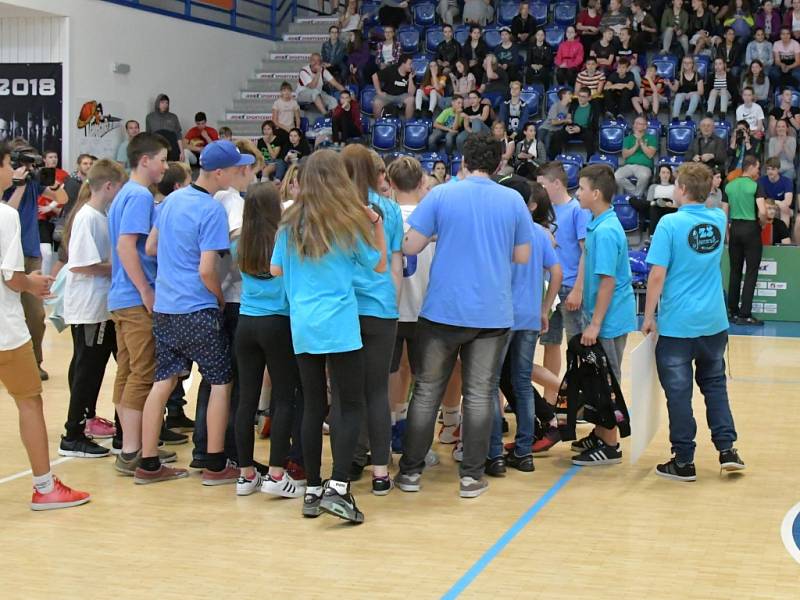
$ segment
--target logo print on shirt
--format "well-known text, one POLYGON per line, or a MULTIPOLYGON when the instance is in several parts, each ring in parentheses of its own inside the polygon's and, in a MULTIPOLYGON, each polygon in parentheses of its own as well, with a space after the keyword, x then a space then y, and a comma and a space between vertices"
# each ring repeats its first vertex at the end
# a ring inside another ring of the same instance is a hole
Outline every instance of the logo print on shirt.
POLYGON ((711 253, 720 247, 722 239, 721 233, 719 229, 715 224, 703 223, 694 226, 690 231, 688 237, 689 246, 695 251, 701 254, 711 253))

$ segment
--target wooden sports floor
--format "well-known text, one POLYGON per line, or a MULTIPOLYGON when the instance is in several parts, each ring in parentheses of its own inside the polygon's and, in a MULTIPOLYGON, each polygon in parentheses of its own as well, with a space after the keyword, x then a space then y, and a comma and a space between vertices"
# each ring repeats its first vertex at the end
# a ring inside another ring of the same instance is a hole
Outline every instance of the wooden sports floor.
MULTIPOLYGON (((535 474, 512 472, 504 479, 491 479, 489 491, 477 500, 458 499, 456 473, 449 446, 434 446, 443 461, 425 473, 421 493, 409 494, 396 490, 386 497, 371 496, 368 477, 353 486, 367 523, 356 528, 326 515, 312 521, 300 517, 300 501, 269 498, 261 494, 237 499, 233 486, 202 487, 198 477, 141 487, 112 470, 112 458, 57 460, 57 444, 67 407, 66 373, 71 351, 70 335, 47 328, 45 366, 52 377, 44 386, 54 471, 69 484, 92 492, 93 502, 81 508, 35 513, 28 509, 31 486, 25 455, 18 438, 15 409, 5 390, 0 390, 0 595, 4 600, 101 597, 127 599, 331 597, 344 598, 496 598, 505 600, 546 598, 715 599, 800 599, 800 565, 791 558, 780 539, 782 517, 800 500, 800 470, 797 466, 800 338, 732 337, 729 386, 739 437, 738 447, 749 469, 742 476, 721 476, 705 423, 703 401, 695 402, 698 424, 697 483, 682 483, 661 479, 652 473, 656 463, 670 457, 666 423, 639 463, 572 470, 566 443, 537 460, 535 474)), ((108 371, 97 414, 111 418, 110 386, 114 365, 108 371)), ((189 444, 177 447, 180 466, 189 464, 189 444)), ((258 441, 256 458, 266 462, 266 442, 258 441)), ((624 365, 624 389, 629 384, 629 365, 624 365)), ((641 340, 636 333, 629 340, 629 350, 641 340)))

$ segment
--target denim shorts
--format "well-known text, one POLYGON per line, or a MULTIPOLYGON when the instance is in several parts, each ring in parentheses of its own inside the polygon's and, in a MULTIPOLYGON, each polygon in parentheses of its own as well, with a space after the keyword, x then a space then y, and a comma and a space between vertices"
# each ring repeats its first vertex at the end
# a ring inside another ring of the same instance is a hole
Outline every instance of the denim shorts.
POLYGON ((161 381, 189 372, 193 362, 197 363, 201 375, 211 385, 223 385, 232 382, 232 360, 230 339, 224 328, 222 314, 216 307, 185 314, 177 314, 153 313, 153 332, 156 348, 156 368, 155 381, 161 381))
POLYGON ((585 323, 581 307, 575 311, 570 311, 566 309, 565 300, 568 295, 572 291, 572 287, 562 286, 559 291, 558 296, 560 301, 550 318, 549 327, 548 331, 540 336, 540 344, 545 345, 562 345, 564 331, 566 331, 568 341, 575 335, 583 331, 585 323))

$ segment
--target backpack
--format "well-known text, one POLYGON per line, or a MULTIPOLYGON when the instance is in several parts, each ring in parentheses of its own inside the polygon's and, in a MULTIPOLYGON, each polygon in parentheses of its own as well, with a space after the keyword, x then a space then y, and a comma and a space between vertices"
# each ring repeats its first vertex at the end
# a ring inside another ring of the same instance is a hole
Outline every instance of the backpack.
POLYGON ((609 366, 607 357, 600 343, 596 343, 592 346, 582 346, 580 333, 569 339, 567 351, 567 370, 560 386, 556 411, 561 418, 566 412, 566 425, 561 425, 563 418, 558 419, 562 440, 576 440, 576 422, 578 414, 582 411, 584 420, 608 429, 618 428, 621 437, 628 437, 630 433, 630 417, 618 381, 609 366))

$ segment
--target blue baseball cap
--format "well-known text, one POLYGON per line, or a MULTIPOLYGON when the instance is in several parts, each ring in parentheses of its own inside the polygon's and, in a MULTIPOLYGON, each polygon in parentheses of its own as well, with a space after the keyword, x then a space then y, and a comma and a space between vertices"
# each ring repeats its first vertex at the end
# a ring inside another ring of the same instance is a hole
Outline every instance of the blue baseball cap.
POLYGON ((209 171, 234 167, 251 165, 255 163, 255 157, 249 154, 242 154, 232 142, 225 140, 220 140, 208 144, 202 151, 200 157, 200 166, 202 170, 209 171))

